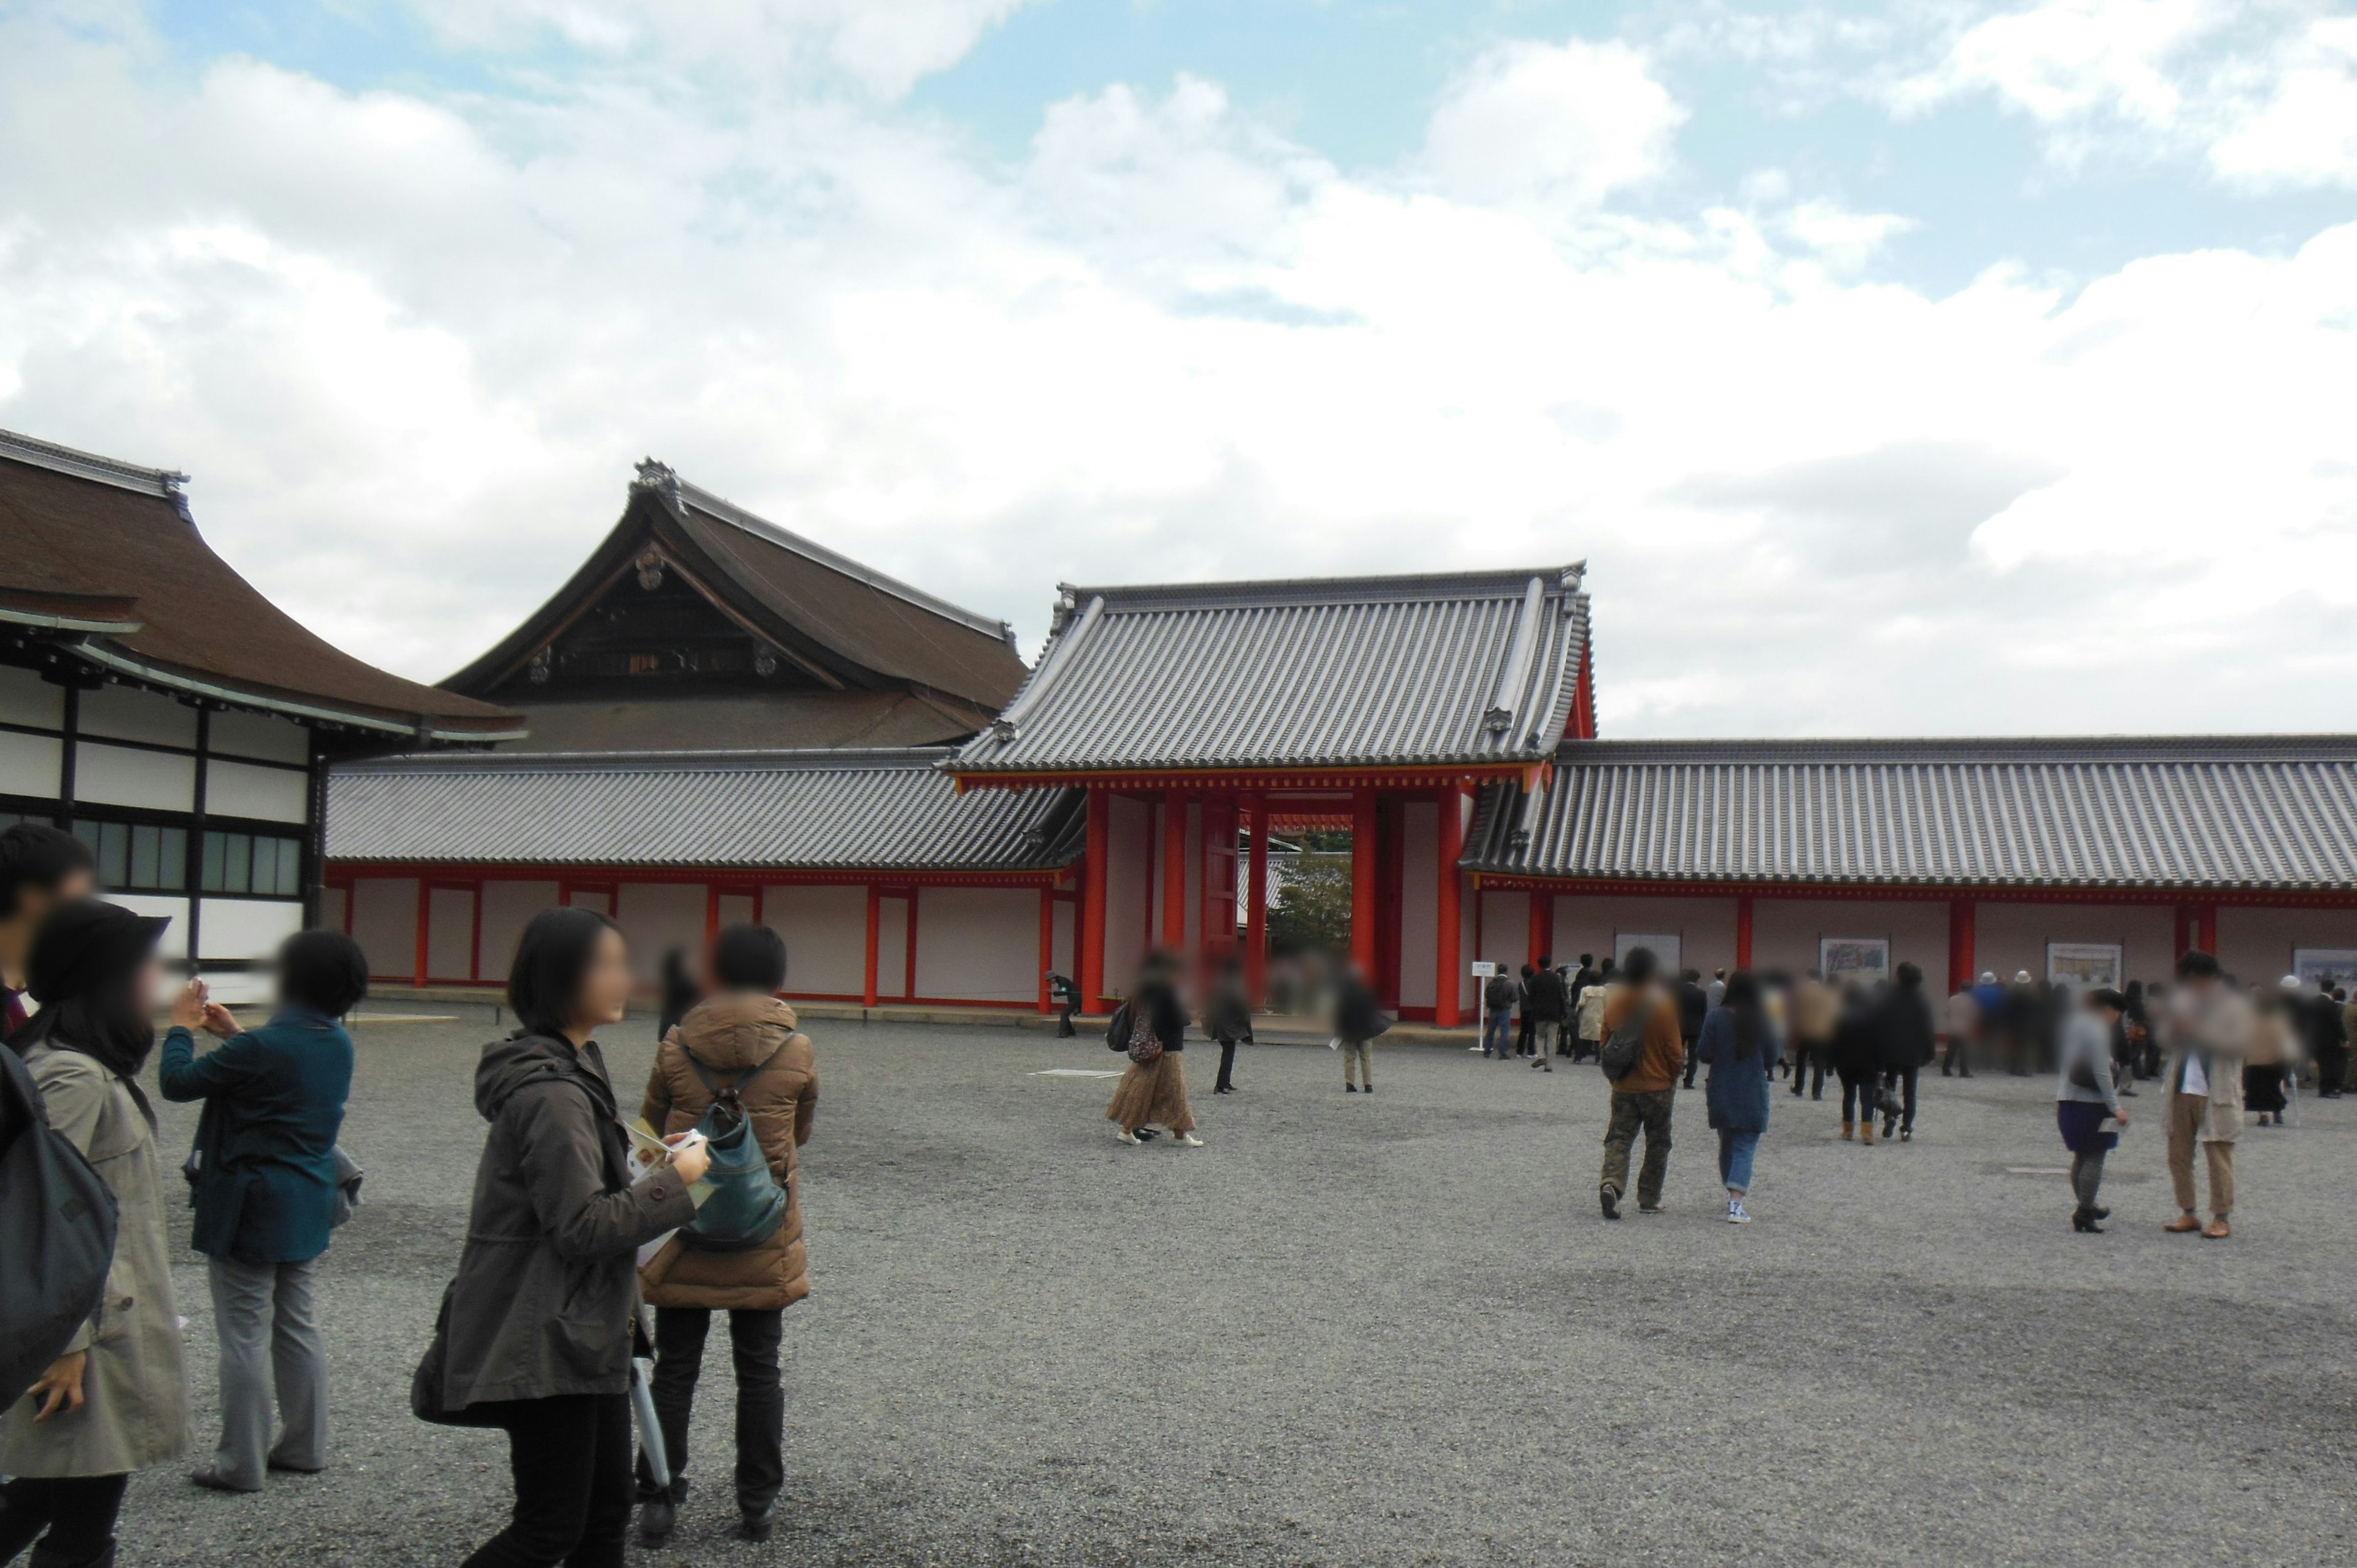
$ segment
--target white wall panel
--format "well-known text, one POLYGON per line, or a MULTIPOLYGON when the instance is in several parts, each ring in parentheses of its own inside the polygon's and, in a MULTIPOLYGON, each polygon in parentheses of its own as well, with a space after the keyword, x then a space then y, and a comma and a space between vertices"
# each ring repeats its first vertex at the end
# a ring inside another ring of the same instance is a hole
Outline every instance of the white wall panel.
POLYGON ((723 931, 734 926, 758 923, 758 897, 748 894, 722 894, 716 900, 718 926, 723 931))
POLYGON ((206 784, 206 809, 209 813, 299 824, 307 821, 309 784, 307 774, 214 757, 208 762, 206 784))
POLYGON ((78 801, 185 812, 194 810, 195 758, 191 756, 141 750, 81 741, 76 747, 75 795, 78 801))
MULTIPOLYGON (((2122 948, 2126 978, 2165 982, 2175 963, 2173 909, 2164 906, 2045 904, 1983 902, 1977 908, 1975 924, 1975 965, 1976 971, 1993 971, 2007 981, 2024 968, 2041 981, 2047 974, 2046 945, 2050 942, 2119 944, 2122 948)), ((1921 960, 1931 986, 1943 989, 1947 979, 1944 942, 1935 963, 1921 960)))
POLYGON ((41 680, 35 671, 10 666, 0 666, 0 722, 56 729, 63 726, 63 689, 41 680))
MULTIPOLYGON (((2243 981, 2272 985, 2291 970, 2297 949, 2357 949, 2357 910, 2313 908, 2222 908, 2217 916, 2217 942, 2221 962, 2243 981)), ((2148 940, 2130 948, 2128 975, 2151 981, 2163 978, 2167 966, 2173 964, 2173 952, 2162 960, 2148 940)), ((2174 940, 2173 912, 2164 908, 2152 911, 2162 942, 2174 940)), ((2080 940, 2094 939, 2057 935, 2055 940, 2080 940)))
POLYGON ((919 889, 918 996, 943 1000, 1032 1001, 1038 996, 1039 918, 1037 889, 981 887, 929 887, 919 889))
POLYGON ((201 898, 198 955, 199 960, 257 960, 270 958, 283 940, 301 929, 302 907, 299 902, 281 900, 254 900, 205 897, 201 898))
POLYGON ((365 951, 372 976, 405 982, 414 980, 416 920, 419 884, 415 878, 360 878, 353 885, 350 933, 365 951))
POLYGON ((1523 963, 1534 961, 1534 956, 1528 951, 1530 894, 1519 891, 1486 891, 1480 894, 1480 930, 1474 957, 1505 965, 1509 972, 1517 975, 1523 963))
POLYGON ((109 893, 106 901, 145 916, 162 917, 171 920, 158 945, 157 951, 165 959, 178 961, 188 957, 189 900, 184 897, 109 893))
MULTIPOLYGON (((778 885, 763 889, 759 917, 785 941, 788 956, 787 991, 802 994, 864 996, 866 964, 866 888, 856 885, 778 885)), ((894 951, 889 941, 879 937, 879 958, 896 977, 905 967, 905 954, 894 951)), ((895 939, 905 944, 905 927, 895 939)))
POLYGON ((1052 966, 1057 972, 1077 981, 1078 964, 1075 900, 1056 899, 1051 909, 1052 931, 1051 942, 1052 966))
MULTIPOLYGON (((1707 977, 1716 967, 1735 967, 1736 899, 1652 896, 1607 897, 1579 895, 1556 897, 1553 917, 1552 953, 1560 965, 1576 970, 1579 952, 1594 953, 1598 963, 1614 955, 1619 939, 1625 934, 1677 934, 1681 965, 1698 969, 1707 977)), ((1807 937, 1809 961, 1796 964, 1791 953, 1771 957, 1755 928, 1755 961, 1763 968, 1781 963, 1797 973, 1815 965, 1813 936, 1807 937)), ((1872 906, 1851 904, 1845 908, 1864 910, 1872 906)))
POLYGON ((341 886, 328 886, 320 889, 317 929, 339 931, 346 929, 349 915, 349 893, 341 886))
POLYGON ((472 979, 476 933, 476 900, 472 888, 433 887, 428 906, 427 972, 430 981, 467 982, 472 979))
POLYGON ((162 695, 122 685, 110 685, 81 693, 77 721, 77 733, 193 748, 196 743, 198 711, 162 695))
POLYGON ((1437 999, 1438 804, 1431 801, 1408 801, 1402 804, 1400 906, 1400 968, 1398 998, 1401 1007, 1432 1008, 1437 999))
POLYGON ((291 720, 263 714, 224 710, 212 714, 209 731, 209 751, 303 765, 309 759, 309 735, 306 727, 291 720))
POLYGON ((900 999, 909 995, 907 952, 908 923, 911 910, 909 898, 889 897, 880 898, 877 978, 878 999, 900 999))
POLYGON ((1108 813, 1104 966, 1103 983, 1109 993, 1125 993, 1147 949, 1146 908, 1152 877, 1151 834, 1152 812, 1146 802, 1124 797, 1107 796, 1108 813))
MULTIPOLYGON (((1944 992, 1947 961, 1948 906, 1943 901, 1888 901, 1761 897, 1754 901, 1754 967, 1784 969, 1797 975, 1820 966, 1823 940, 1882 938, 1891 942, 1890 963, 1913 962, 1924 972, 1927 991, 1936 995, 1944 992)), ((1720 961, 1696 964, 1706 971, 1720 961)), ((1691 951, 1687 962, 1698 962, 1691 951)))
POLYGON ((59 793, 63 745, 59 739, 0 731, 0 792, 56 800, 59 793))
POLYGON ((707 890, 704 883, 625 883, 619 887, 616 920, 629 943, 633 971, 641 984, 654 984, 665 955, 674 950, 684 950, 692 968, 700 968, 699 958, 705 947, 707 890))
POLYGON ((557 907, 559 889, 557 882, 488 879, 482 885, 479 917, 481 928, 479 942, 480 979, 504 981, 511 970, 521 936, 532 918, 544 910, 557 907))

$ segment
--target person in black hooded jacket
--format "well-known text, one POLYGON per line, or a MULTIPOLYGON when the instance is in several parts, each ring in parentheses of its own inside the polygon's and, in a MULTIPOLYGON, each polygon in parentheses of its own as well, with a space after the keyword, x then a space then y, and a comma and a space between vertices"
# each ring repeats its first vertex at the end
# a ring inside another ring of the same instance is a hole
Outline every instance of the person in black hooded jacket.
POLYGON ((450 1292, 440 1406, 509 1432, 515 1497, 511 1523, 466 1560, 467 1568, 535 1568, 550 1564, 619 1568, 634 1492, 629 1392, 639 1248, 694 1218, 689 1188, 709 1164, 705 1147, 691 1138, 634 1184, 612 1084, 591 1031, 621 1019, 631 990, 627 954, 618 928, 597 912, 570 906, 544 911, 526 927, 511 972, 508 996, 522 1029, 485 1047, 476 1077, 476 1106, 491 1127, 477 1171, 465 1249, 450 1292))
POLYGON ((1900 1141, 1910 1141, 1915 1119, 1920 1069, 1936 1056, 1936 1029, 1930 1002, 1923 991, 1923 972, 1912 962, 1901 962, 1895 971, 1895 983, 1877 998, 1874 1007, 1873 1030, 1881 1074, 1884 1108, 1883 1137, 1887 1140, 1896 1132, 1900 1141))

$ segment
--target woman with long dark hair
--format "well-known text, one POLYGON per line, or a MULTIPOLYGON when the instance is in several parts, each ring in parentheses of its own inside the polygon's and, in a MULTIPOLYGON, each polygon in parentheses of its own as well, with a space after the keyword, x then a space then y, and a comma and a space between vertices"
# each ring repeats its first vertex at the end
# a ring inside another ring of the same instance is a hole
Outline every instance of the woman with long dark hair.
POLYGON ((621 1020, 632 990, 628 956, 618 927, 597 912, 570 906, 541 912, 525 929, 511 970, 507 996, 522 1027, 485 1048, 476 1075, 475 1104, 491 1127, 478 1168, 464 1252, 450 1296, 439 1393, 442 1409, 508 1431, 515 1496, 511 1524, 467 1560, 468 1568, 620 1565, 633 1495, 629 1394, 638 1248, 694 1218, 689 1187, 705 1174, 709 1154, 686 1133, 669 1159, 633 1183, 614 1090, 592 1031, 621 1020))
POLYGON ((1745 1207, 1758 1144, 1769 1123, 1770 1085, 1781 1047, 1766 1012, 1759 984, 1749 972, 1738 972, 1727 983, 1723 1004, 1707 1014, 1696 1047, 1696 1056, 1709 1069, 1706 1100, 1709 1124, 1718 1134, 1720 1176, 1728 1196, 1727 1219, 1729 1223, 1749 1223, 1752 1217, 1745 1207))
MULTIPOLYGON (((131 1472, 178 1459, 188 1444, 188 1408, 182 1345, 173 1296, 154 1110, 136 1082, 156 1041, 152 1015, 163 984, 154 950, 168 921, 85 898, 56 906, 35 940, 27 966, 27 991, 41 1009, 9 1036, 45 1099, 50 1123, 83 1153, 113 1196, 118 1211, 115 1248, 102 1304, 60 1357, 0 1419, 0 1473, 11 1477, 0 1490, 0 1563, 39 1537, 37 1563, 81 1565, 112 1562, 115 1521, 131 1472)), ((192 984, 174 1005, 176 1023, 202 1023, 202 1003, 192 984)))

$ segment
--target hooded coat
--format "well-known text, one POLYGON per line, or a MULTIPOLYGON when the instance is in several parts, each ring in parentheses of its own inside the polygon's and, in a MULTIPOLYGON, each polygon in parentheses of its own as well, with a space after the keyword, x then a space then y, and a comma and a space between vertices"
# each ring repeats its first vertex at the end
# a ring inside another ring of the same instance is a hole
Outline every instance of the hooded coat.
POLYGON ((695 1126, 716 1098, 694 1069, 698 1061, 726 1088, 742 1081, 741 1099, 772 1172, 789 1195, 785 1217, 773 1235, 759 1245, 738 1252, 701 1249, 675 1237, 640 1271, 644 1299, 656 1306, 775 1310, 799 1301, 810 1293, 797 1152, 813 1130, 818 1086, 813 1041, 797 1030, 797 1015, 787 1004, 761 993, 719 994, 694 1006, 661 1045, 649 1078, 642 1114, 649 1124, 666 1136, 695 1126))
POLYGON ((478 1168, 464 1251, 450 1295, 442 1405, 452 1412, 478 1402, 627 1391, 637 1290, 635 1254, 640 1246, 693 1219, 695 1208, 686 1187, 665 1166, 631 1184, 627 1144, 602 1056, 594 1041, 576 1049, 563 1039, 522 1034, 486 1046, 477 1072, 476 1104, 490 1129, 478 1168))

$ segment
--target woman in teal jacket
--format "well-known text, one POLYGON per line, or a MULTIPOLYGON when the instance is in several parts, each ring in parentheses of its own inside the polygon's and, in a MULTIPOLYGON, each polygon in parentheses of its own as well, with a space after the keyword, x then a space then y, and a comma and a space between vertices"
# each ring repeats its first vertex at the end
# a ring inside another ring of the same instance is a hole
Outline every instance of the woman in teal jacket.
POLYGON ((222 1437, 212 1461, 192 1473, 197 1485, 233 1493, 259 1491, 269 1468, 311 1473, 324 1468, 328 1397, 325 1352, 315 1305, 317 1260, 327 1251, 338 1194, 337 1142, 353 1073, 353 1044, 339 1020, 366 993, 368 963, 357 944, 342 933, 314 930, 289 937, 276 958, 278 1011, 265 1026, 241 1033, 227 1008, 207 1002, 202 1027, 227 1042, 199 1058, 190 1029, 176 1026, 166 1037, 159 1068, 159 1087, 169 1101, 205 1101, 189 1169, 194 1187, 193 1246, 206 1256, 219 1341, 222 1437), (273 1368, 282 1431, 272 1444, 273 1368))

